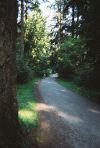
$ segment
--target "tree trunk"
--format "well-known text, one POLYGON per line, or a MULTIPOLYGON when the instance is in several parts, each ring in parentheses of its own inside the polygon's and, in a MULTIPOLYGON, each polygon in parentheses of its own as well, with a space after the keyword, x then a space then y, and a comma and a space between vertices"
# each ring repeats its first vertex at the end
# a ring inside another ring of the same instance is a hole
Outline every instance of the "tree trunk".
POLYGON ((76 39, 79 35, 79 11, 77 7, 77 19, 76 32, 76 39))
POLYGON ((72 37, 74 37, 75 33, 75 5, 73 1, 72 8, 72 37))
POLYGON ((25 8, 25 20, 27 20, 28 10, 28 0, 25 0, 26 7, 25 8))
POLYGON ((0 148, 6 148, 17 147, 15 142, 16 142, 18 126, 18 111, 16 98, 16 94, 15 75, 15 58, 16 52, 15 48, 16 40, 16 33, 17 15, 17 5, 16 0, 0 0, 0 148))

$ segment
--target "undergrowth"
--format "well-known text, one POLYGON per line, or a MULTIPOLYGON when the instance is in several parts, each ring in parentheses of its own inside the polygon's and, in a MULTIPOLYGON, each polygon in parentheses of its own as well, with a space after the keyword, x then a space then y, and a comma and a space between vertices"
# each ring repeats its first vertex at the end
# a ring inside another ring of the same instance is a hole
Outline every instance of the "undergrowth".
POLYGON ((38 126, 38 114, 35 109, 36 108, 36 104, 35 97, 33 92, 35 84, 37 81, 37 79, 34 79, 30 82, 22 85, 18 85, 17 90, 17 94, 19 109, 18 114, 20 123, 21 123, 22 128, 24 128, 28 131, 32 129, 33 128, 38 126))
POLYGON ((87 97, 92 100, 99 102, 100 102, 100 91, 96 90, 98 91, 94 90, 93 90, 80 86, 75 84, 74 82, 66 81, 62 79, 59 79, 57 80, 59 84, 60 84, 66 88, 73 91, 74 92, 78 93, 83 96, 87 97))

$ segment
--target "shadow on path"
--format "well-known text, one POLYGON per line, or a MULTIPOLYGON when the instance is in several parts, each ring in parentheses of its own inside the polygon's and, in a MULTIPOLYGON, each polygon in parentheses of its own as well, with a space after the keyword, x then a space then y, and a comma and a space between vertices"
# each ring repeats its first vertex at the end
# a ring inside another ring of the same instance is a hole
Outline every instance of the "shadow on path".
POLYGON ((65 89, 56 82, 54 78, 46 78, 39 83, 37 91, 37 96, 38 100, 37 111, 39 112, 40 118, 40 128, 38 132, 38 136, 39 148, 99 148, 100 146, 100 106, 70 91, 65 89))

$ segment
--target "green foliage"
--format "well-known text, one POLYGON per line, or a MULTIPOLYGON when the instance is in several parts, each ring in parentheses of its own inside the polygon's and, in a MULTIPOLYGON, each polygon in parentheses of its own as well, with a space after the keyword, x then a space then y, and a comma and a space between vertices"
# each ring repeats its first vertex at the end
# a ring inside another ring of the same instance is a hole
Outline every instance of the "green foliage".
POLYGON ((17 54, 16 58, 17 68, 17 82, 20 83, 24 83, 28 81, 34 76, 43 76, 45 72, 45 75, 49 75, 49 70, 48 70, 50 66, 49 65, 50 61, 49 59, 49 55, 50 53, 48 49, 49 49, 49 41, 47 33, 45 27, 45 23, 44 19, 41 14, 41 12, 38 8, 33 11, 32 11, 25 22, 24 29, 25 34, 24 35, 24 40, 25 38, 24 45, 24 51, 23 56, 21 53, 20 40, 17 40, 17 54))
POLYGON ((89 62, 85 63, 84 64, 80 66, 73 79, 75 83, 80 85, 83 86, 81 85, 89 87, 91 86, 92 87, 91 83, 93 79, 93 73, 94 67, 93 63, 87 63, 89 62))
POLYGON ((17 72, 17 83, 21 84, 27 82, 32 79, 33 75, 33 72, 28 60, 24 57, 20 56, 20 55, 18 52, 16 58, 17 72))
POLYGON ((70 38, 66 39, 63 43, 62 42, 60 48, 57 52, 58 59, 57 64, 57 71, 61 77, 68 79, 71 79, 73 76, 77 71, 80 65, 82 64, 86 57, 87 52, 86 52, 84 40, 72 38, 70 38))
POLYGON ((25 23, 25 52, 28 52, 33 50, 35 51, 39 51, 41 47, 42 48, 43 48, 45 43, 44 39, 45 37, 45 22, 42 16, 41 17, 41 12, 39 11, 33 11, 28 18, 25 23))
POLYGON ((93 90, 95 89, 92 90, 82 86, 78 85, 77 86, 74 82, 68 81, 66 81, 62 79, 58 79, 58 83, 60 84, 66 88, 73 91, 74 92, 78 93, 83 96, 87 97, 95 101, 100 102, 100 91, 98 90, 93 90))
POLYGON ((43 76, 45 72, 47 76, 49 74, 48 71, 50 61, 49 58, 50 53, 49 50, 49 39, 46 31, 44 18, 42 17, 41 12, 42 11, 33 11, 25 23, 25 54, 26 54, 30 55, 32 60, 31 61, 32 68, 34 72, 34 74, 38 76, 43 76))
MULTIPOLYGON (((58 59, 57 64, 57 71, 59 74, 59 76, 65 79, 69 80, 73 80, 75 83, 80 85, 83 86, 91 88, 95 88, 98 86, 94 85, 95 83, 95 79, 94 72, 95 66, 92 60, 88 58, 88 52, 85 41, 79 38, 68 38, 62 43, 61 44, 60 48, 57 52, 58 59), (91 86, 91 82, 93 83, 91 86)), ((97 82, 96 83, 97 85, 97 82)))
POLYGON ((75 92, 79 92, 78 93, 81 91, 82 87, 80 87, 72 82, 70 81, 66 81, 62 79, 58 79, 59 84, 60 84, 66 88, 75 92))
POLYGON ((57 69, 61 77, 66 78, 71 80, 74 75, 74 78, 75 82, 79 83, 79 84, 91 87, 91 86, 97 89, 100 89, 100 49, 99 51, 100 45, 100 15, 97 14, 99 14, 100 2, 99 0, 77 0, 57 1, 55 0, 55 10, 57 15, 54 17, 56 25, 52 29, 52 33, 51 31, 52 37, 51 44, 56 46, 55 47, 60 49, 58 52, 57 69), (79 42, 79 38, 85 38, 87 48, 83 47, 83 52, 81 45, 84 46, 84 43, 79 42), (78 38, 76 39, 71 39, 69 43, 69 39, 65 39, 69 37, 78 38), (76 46, 75 42, 78 41, 76 46), (86 54, 84 55, 85 50, 86 54), (61 48, 60 48, 60 44, 61 44, 61 48), (84 61, 84 57, 85 55, 85 59, 84 61))
POLYGON ((50 68, 49 63, 49 58, 44 56, 40 56, 42 57, 39 57, 39 59, 35 61, 35 63, 33 67, 34 72, 35 70, 36 75, 40 76, 38 77, 43 77, 45 73, 46 76, 49 76, 50 74, 50 70, 49 66, 50 68))
POLYGON ((18 100, 19 110, 18 115, 19 113, 19 119, 22 126, 24 128, 29 131, 30 130, 34 127, 38 126, 38 115, 35 109, 36 105, 35 96, 34 98, 33 91, 34 87, 36 82, 37 82, 37 79, 33 79, 32 81, 23 85, 18 85, 17 90, 17 96, 18 100))

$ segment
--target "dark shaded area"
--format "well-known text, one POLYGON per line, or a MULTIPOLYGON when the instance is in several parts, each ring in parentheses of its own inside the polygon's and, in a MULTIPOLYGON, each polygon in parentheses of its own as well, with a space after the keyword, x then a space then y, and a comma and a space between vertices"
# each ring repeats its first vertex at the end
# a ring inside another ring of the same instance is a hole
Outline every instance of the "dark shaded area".
POLYGON ((55 27, 53 28, 57 30, 56 31, 52 29, 51 34, 52 37, 51 42, 51 52, 52 50, 51 63, 52 67, 58 72, 60 77, 65 78, 63 79, 74 81, 75 83, 85 87, 99 91, 100 91, 100 36, 100 14, 99 16, 100 1, 98 0, 80 0, 82 1, 75 0, 69 0, 67 1, 63 1, 55 2, 56 7, 56 11, 60 14, 60 19, 57 15, 54 19, 56 23, 55 27))
POLYGON ((5 0, 1 0, 0 3, 0 148, 9 148, 13 147, 18 148, 20 143, 20 128, 18 120, 18 109, 16 97, 16 93, 15 74, 16 76, 15 61, 16 50, 15 44, 16 40, 17 18, 17 4, 16 0, 11 0, 10 2, 5 0))

